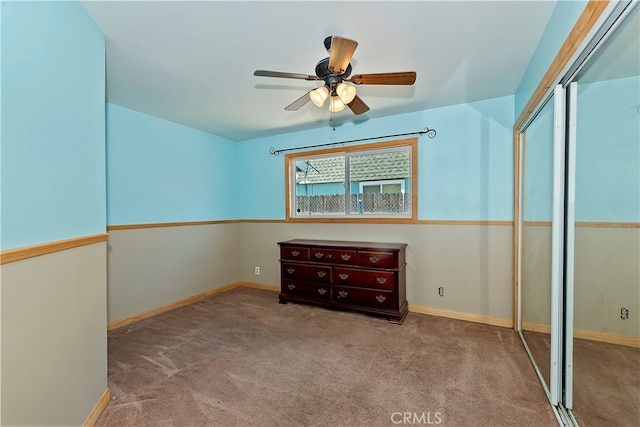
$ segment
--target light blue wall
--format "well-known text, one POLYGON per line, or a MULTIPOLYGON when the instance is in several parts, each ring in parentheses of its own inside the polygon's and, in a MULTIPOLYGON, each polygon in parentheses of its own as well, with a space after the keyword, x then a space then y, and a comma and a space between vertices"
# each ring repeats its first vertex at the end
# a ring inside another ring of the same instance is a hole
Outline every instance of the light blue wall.
POLYGON ((640 77, 629 77, 588 84, 578 84, 578 109, 576 159, 576 221, 613 222, 640 222, 640 77))
MULTIPOLYGON (((638 76, 579 85, 576 160, 576 221, 603 222, 637 222, 640 218, 640 116, 638 112, 640 85, 638 76)), ((525 187, 524 220, 547 221, 551 219, 552 188, 551 183, 552 141, 552 111, 546 109, 527 131, 527 144, 525 172, 525 187)), ((515 117, 519 116, 530 97, 587 4, 584 0, 562 0, 556 6, 523 78, 515 96, 515 117)))
POLYGON ((524 154, 523 179, 523 221, 552 221, 553 183, 553 149, 554 127, 554 116, 553 112, 554 104, 552 97, 547 103, 531 124, 526 130, 526 138, 524 154))
MULTIPOLYGON (((579 222, 640 222, 640 113, 640 77, 628 77, 578 85, 576 167, 575 219, 579 222)), ((524 221, 550 221, 552 216, 553 109, 551 100, 527 129, 524 174, 524 221)))
POLYGON ((1 160, 1 201, 0 248, 7 249, 105 232, 106 216, 105 173, 105 129, 104 125, 105 103, 104 87, 105 77, 105 37, 78 2, 2 2, 2 33, 1 160))
POLYGON ((559 0, 553 11, 542 36, 527 68, 515 95, 515 117, 518 118, 534 91, 554 59, 578 19, 583 11, 588 1, 584 0, 559 0))
POLYGON ((426 145, 419 155, 419 219, 454 220, 513 220, 513 212, 513 96, 509 96, 426 111, 423 113, 429 122, 439 133, 435 140, 425 140, 426 145))
POLYGON ((269 148, 286 148, 424 130, 425 126, 437 130, 436 138, 419 137, 418 159, 419 219, 465 220, 513 220, 513 163, 512 128, 514 120, 513 96, 499 98, 377 119, 343 125, 334 129, 328 125, 324 128, 251 140, 238 143, 238 160, 243 167, 237 181, 240 191, 248 196, 239 199, 239 217, 245 219, 285 219, 284 179, 285 175, 284 155, 270 155, 269 148))
POLYGON ((249 172, 237 169, 235 143, 227 139, 112 104, 107 104, 107 173, 108 225, 237 219, 236 206, 245 195, 236 184, 237 176, 249 172))

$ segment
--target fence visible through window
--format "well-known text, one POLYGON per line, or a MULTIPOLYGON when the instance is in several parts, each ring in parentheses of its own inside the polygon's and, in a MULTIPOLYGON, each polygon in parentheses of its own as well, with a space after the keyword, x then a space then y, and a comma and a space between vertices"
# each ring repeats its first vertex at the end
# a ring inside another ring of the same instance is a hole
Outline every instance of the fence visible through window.
MULTIPOLYGON (((352 215, 363 214, 407 214, 411 212, 411 194, 403 193, 359 193, 350 195, 350 212, 352 215)), ((326 194, 324 195, 297 195, 296 199, 297 215, 344 215, 346 211, 345 206, 345 198, 344 194, 326 194)))

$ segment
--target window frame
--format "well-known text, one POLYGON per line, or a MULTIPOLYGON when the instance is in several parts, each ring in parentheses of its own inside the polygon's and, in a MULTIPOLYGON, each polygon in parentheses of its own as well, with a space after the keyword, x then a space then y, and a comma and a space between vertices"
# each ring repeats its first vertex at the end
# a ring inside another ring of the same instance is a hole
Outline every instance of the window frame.
POLYGON ((287 222, 336 223, 417 223, 418 189, 418 138, 409 138, 375 143, 310 151, 291 153, 285 155, 285 209, 287 222), (411 203, 411 210, 408 216, 396 216, 392 214, 383 214, 349 215, 345 214, 335 215, 319 215, 299 217, 294 215, 295 179, 294 164, 302 158, 339 156, 344 154, 353 155, 362 152, 400 148, 409 147, 411 158, 411 175, 410 179, 411 203))

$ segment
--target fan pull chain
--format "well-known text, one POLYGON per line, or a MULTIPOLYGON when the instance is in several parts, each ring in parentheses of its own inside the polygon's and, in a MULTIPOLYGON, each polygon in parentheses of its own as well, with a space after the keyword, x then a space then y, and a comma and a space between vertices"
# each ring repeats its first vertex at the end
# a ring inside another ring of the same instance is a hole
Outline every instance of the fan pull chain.
MULTIPOLYGON (((331 82, 329 87, 330 91, 329 96, 329 101, 331 107, 331 105, 332 99, 335 88, 333 82, 331 82)), ((336 129, 335 126, 335 111, 330 111, 330 122, 334 125, 332 126, 334 133, 336 129)))

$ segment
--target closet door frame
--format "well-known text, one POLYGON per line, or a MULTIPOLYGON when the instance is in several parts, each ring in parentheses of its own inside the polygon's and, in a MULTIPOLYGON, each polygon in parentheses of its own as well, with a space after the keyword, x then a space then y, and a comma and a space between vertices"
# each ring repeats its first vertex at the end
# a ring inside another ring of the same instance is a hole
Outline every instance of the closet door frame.
POLYGON ((564 349, 563 404, 565 408, 572 409, 573 405, 573 348, 574 338, 573 334, 574 324, 574 271, 575 249, 575 213, 576 165, 577 123, 577 85, 575 81, 570 83, 566 91, 568 108, 567 107, 568 120, 566 156, 567 181, 566 186, 566 206, 565 253, 565 312, 564 319, 565 325, 564 342, 564 349))
POLYGON ((549 399, 552 405, 558 405, 562 388, 563 348, 563 318, 564 294, 563 290, 564 282, 564 244, 565 170, 565 145, 566 113, 565 90, 561 85, 556 85, 554 91, 553 173, 552 208, 551 265, 551 322, 549 399))

